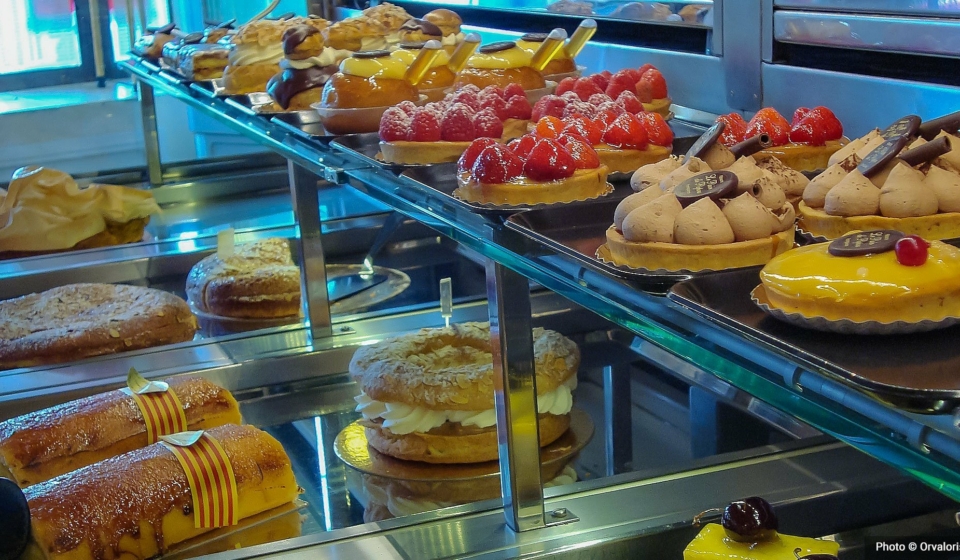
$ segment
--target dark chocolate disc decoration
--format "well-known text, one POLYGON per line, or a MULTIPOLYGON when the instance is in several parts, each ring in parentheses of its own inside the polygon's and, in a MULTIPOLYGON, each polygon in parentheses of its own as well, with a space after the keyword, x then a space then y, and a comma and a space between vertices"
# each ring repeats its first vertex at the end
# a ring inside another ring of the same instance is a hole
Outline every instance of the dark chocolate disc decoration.
POLYGON ((901 136, 914 136, 917 132, 921 123, 920 117, 913 115, 909 115, 901 118, 894 122, 881 132, 881 136, 886 139, 889 139, 901 136))
POLYGON ((857 170, 865 176, 869 177, 879 172, 886 167, 888 163, 894 159, 903 149, 910 140, 908 136, 896 136, 887 140, 867 155, 857 166, 857 170))
POLYGON ((511 41, 503 41, 492 43, 479 47, 479 52, 486 54, 494 53, 504 51, 515 47, 515 43, 511 41))
POLYGON ((872 230, 849 234, 832 241, 828 246, 828 251, 831 255, 839 257, 851 257, 882 253, 894 250, 897 241, 905 237, 904 233, 893 230, 872 230))
POLYGON ((421 50, 426 44, 426 42, 402 42, 398 45, 400 49, 410 50, 421 50))
POLYGON ((148 27, 147 30, 148 33, 157 34, 168 34, 176 28, 176 24, 171 22, 163 26, 157 27, 148 27))
POLYGON ((738 184, 738 178, 733 172, 722 171, 710 171, 696 175, 682 182, 674 188, 674 193, 681 205, 685 207, 703 198, 711 198, 715 201, 735 191, 738 184))
POLYGON ((0 478, 0 517, 3 521, 0 525, 0 560, 17 560, 26 549, 31 537, 30 513, 27 501, 22 491, 15 482, 6 478, 0 478))
POLYGON ((927 140, 931 140, 937 136, 941 131, 946 131, 950 133, 956 132, 960 127, 960 111, 923 122, 918 129, 918 134, 927 140))
POLYGON ((201 42, 204 36, 202 32, 193 32, 183 37, 182 42, 184 44, 196 44, 201 42))
POLYGON ((543 42, 547 39, 548 35, 547 33, 526 33, 521 38, 522 41, 533 42, 543 42))
POLYGON ((390 56, 390 51, 384 50, 378 50, 374 51, 357 52, 352 54, 350 57, 360 59, 370 59, 377 58, 386 57, 390 56))
POLYGON ((725 123, 721 121, 716 123, 703 133, 685 154, 683 161, 685 163, 692 157, 700 157, 705 154, 708 149, 715 144, 725 129, 725 123))

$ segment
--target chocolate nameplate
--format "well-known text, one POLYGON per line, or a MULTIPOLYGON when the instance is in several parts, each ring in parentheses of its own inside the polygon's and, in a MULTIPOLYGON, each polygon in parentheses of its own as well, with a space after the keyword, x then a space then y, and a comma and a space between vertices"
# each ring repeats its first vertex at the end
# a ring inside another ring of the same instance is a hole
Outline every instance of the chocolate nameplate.
POLYGON ((526 33, 521 38, 522 41, 533 42, 542 42, 546 40, 549 34, 546 33, 526 33))
POLYGON ((869 177, 879 172, 903 150, 909 140, 909 136, 896 136, 889 139, 868 154, 860 163, 857 168, 864 176, 869 177))
POLYGON ((734 173, 727 171, 711 171, 691 177, 675 187, 674 193, 681 205, 685 207, 703 198, 719 199, 734 191, 738 184, 738 178, 734 173))
POLYGON ((716 123, 703 133, 700 137, 686 153, 684 157, 684 164, 692 157, 699 157, 705 153, 710 147, 714 145, 725 129, 725 123, 721 121, 716 123))
POLYGON ((515 43, 511 41, 505 41, 501 42, 497 42, 482 46, 478 50, 482 53, 487 54, 499 52, 507 50, 511 48, 515 47, 515 43))
POLYGON ((894 250, 898 240, 906 236, 902 233, 894 230, 876 230, 853 233, 846 235, 831 242, 828 247, 828 251, 831 255, 839 257, 851 257, 882 253, 894 250))
POLYGON ((881 136, 885 139, 890 139, 903 136, 914 136, 917 132, 921 123, 920 117, 913 115, 909 115, 901 118, 894 122, 881 132, 881 136))

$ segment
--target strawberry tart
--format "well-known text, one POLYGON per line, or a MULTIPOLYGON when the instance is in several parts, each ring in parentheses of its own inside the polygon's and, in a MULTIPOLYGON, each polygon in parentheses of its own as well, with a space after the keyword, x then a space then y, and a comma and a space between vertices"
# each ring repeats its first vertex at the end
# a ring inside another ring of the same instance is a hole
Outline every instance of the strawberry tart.
POLYGON ((463 200, 498 205, 534 205, 585 200, 607 194, 613 190, 607 182, 607 168, 601 164, 596 151, 583 139, 570 135, 562 139, 543 138, 527 135, 505 146, 490 138, 482 138, 474 141, 458 160, 458 188, 454 194, 463 200))
POLYGON ((381 120, 379 130, 381 156, 385 162, 404 164, 424 164, 456 161, 472 142, 479 138, 498 139, 505 142, 521 135, 525 132, 532 109, 522 88, 516 84, 510 84, 504 90, 492 85, 480 90, 476 86, 468 85, 457 91, 449 94, 441 101, 419 107, 407 101, 386 111, 381 120))
POLYGON ((624 92, 629 92, 641 102, 645 111, 658 113, 665 117, 669 115, 671 103, 668 93, 666 81, 660 71, 650 64, 646 64, 638 69, 624 69, 612 74, 608 71, 580 78, 568 77, 560 81, 555 92, 558 97, 569 91, 575 92, 581 101, 588 101, 593 95, 604 94, 614 101, 624 92))
POLYGON ((537 123, 533 133, 537 136, 562 140, 568 136, 576 136, 588 142, 598 154, 601 163, 607 167, 611 173, 632 173, 641 167, 668 158, 672 150, 673 134, 663 117, 657 113, 641 112, 634 114, 625 110, 621 106, 613 104, 611 108, 599 111, 594 119, 578 113, 560 119, 554 116, 544 116, 537 123))
POLYGON ((801 171, 812 171, 825 169, 831 156, 850 141, 843 136, 843 126, 831 110, 820 105, 814 108, 797 108, 790 123, 773 108, 764 108, 757 112, 748 123, 737 112, 719 116, 718 121, 727 125, 719 141, 729 147, 760 134, 768 134, 771 145, 758 152, 755 156, 758 160, 773 156, 786 166, 801 171))

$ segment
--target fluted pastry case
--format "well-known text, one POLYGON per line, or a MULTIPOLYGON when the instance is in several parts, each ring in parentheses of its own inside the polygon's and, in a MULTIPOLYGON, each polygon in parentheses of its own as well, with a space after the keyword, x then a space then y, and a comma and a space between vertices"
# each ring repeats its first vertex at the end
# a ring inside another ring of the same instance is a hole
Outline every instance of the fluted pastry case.
MULTIPOLYGON (((865 558, 874 540, 959 534, 956 500, 960 500, 958 325, 927 332, 820 332, 767 315, 752 295, 764 274, 756 264, 727 271, 641 268, 618 264, 609 253, 613 217, 638 188, 632 171, 609 175, 609 191, 574 202, 501 202, 466 198, 457 158, 430 164, 383 161, 387 129, 346 134, 326 131, 323 110, 281 110, 267 92, 231 93, 226 79, 196 80, 143 43, 115 65, 137 87, 136 117, 147 157, 135 167, 21 172, 4 186, 0 212, 0 299, 18 302, 0 310, 0 477, 0 498, 12 521, 0 530, 0 558, 200 557, 231 558, 315 556, 323 558, 694 557, 683 551, 731 502, 758 495, 775 507, 781 534, 801 536, 841 558, 865 558), (60 247, 42 240, 59 236, 60 222, 29 194, 42 187, 69 196, 125 197, 100 185, 119 185, 150 194, 158 209, 129 242, 60 247), (189 121, 201 159, 168 162, 171 111, 189 121), (190 335, 166 340, 160 327, 177 306, 160 309, 143 294, 162 294, 186 305, 190 335), (64 286, 110 284, 141 295, 102 304, 88 287, 73 295, 64 286), (456 371, 448 383, 405 367, 387 371, 398 353, 410 363, 456 371), (204 495, 228 519, 228 503, 237 504, 238 519, 201 524, 204 495), (76 339, 54 362, 34 363, 37 347, 76 339), (150 402, 171 398, 180 413, 151 424, 150 402), (111 322, 125 312, 154 316, 131 332, 111 322), (217 154, 213 138, 243 146, 238 154, 217 154), (405 447, 398 436, 421 431, 422 447, 405 447), (389 403, 384 380, 407 383, 389 403), (143 505, 171 495, 160 513, 143 505), (229 473, 204 489, 203 474, 229 473), (39 216, 26 228, 13 212, 39 216), (411 406, 403 390, 431 403, 411 406), (75 330, 100 334, 78 340, 75 330), (189 463, 193 451, 208 460, 189 463)), ((555 28, 572 37, 588 17, 597 31, 576 56, 575 71, 546 87, 594 88, 578 80, 608 70, 601 92, 624 70, 653 64, 670 95, 654 80, 635 90, 640 113, 656 113, 648 103, 666 98, 662 119, 671 134, 662 158, 707 155, 704 138, 720 145, 717 117, 826 106, 842 121, 844 144, 914 113, 918 124, 960 110, 952 27, 959 12, 950 2, 646 2, 481 0, 467 4, 410 0, 392 6, 418 22, 410 32, 448 37, 426 14, 453 10, 464 24, 449 40, 461 44, 474 33, 503 53, 502 42, 548 43, 555 28)), ((140 5, 128 22, 135 36, 232 34, 230 18, 250 19, 268 3, 171 2, 177 33, 140 5)), ((309 27, 358 16, 361 5, 283 1, 309 27)), ((321 34, 330 52, 345 50, 321 29, 284 42, 286 70, 312 58, 295 50, 321 34)), ((783 199, 764 212, 792 224, 795 208, 783 199)), ((524 92, 533 114, 562 95, 524 92)), ((28 164, 49 166, 54 154, 34 154, 28 164)), ((816 237, 800 230, 795 242, 813 248, 816 237)), ((934 131, 957 132, 956 117, 934 131)), ((247 50, 255 67, 266 48, 247 50)))

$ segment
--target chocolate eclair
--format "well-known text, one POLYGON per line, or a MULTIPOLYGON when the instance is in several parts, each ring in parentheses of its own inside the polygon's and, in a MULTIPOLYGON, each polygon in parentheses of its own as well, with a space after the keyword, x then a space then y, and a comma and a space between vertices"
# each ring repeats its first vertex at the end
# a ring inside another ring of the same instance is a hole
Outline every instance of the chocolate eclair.
POLYGON ((338 69, 337 61, 331 51, 330 56, 324 56, 325 52, 322 37, 316 28, 308 25, 300 25, 287 29, 282 36, 282 42, 285 59, 280 63, 281 72, 270 79, 267 85, 267 91, 279 107, 288 111, 309 110, 311 105, 320 101, 323 86, 338 69))

